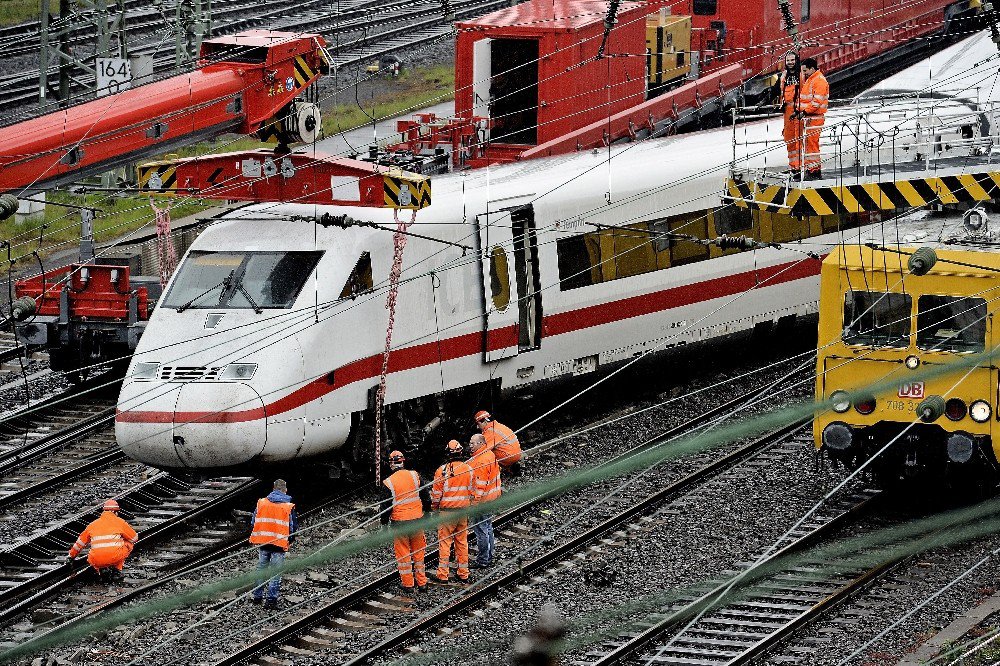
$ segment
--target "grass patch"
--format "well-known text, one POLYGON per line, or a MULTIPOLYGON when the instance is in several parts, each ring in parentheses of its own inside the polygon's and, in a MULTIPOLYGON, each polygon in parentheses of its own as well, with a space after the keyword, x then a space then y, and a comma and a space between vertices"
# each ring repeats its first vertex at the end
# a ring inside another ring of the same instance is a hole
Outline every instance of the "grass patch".
POLYGON ((387 91, 370 98, 360 100, 365 109, 361 110, 356 103, 332 105, 323 109, 323 119, 322 123, 325 137, 369 124, 372 120, 367 114, 374 109, 376 120, 408 113, 428 105, 454 99, 454 69, 449 64, 427 68, 406 70, 396 79, 387 79, 387 91))
MULTIPOLYGON (((39 0, 0 0, 0 25, 13 25, 33 20, 39 20, 40 16, 40 4, 39 0)), ((50 15, 57 16, 59 12, 59 4, 58 0, 49 0, 50 15)))
MULTIPOLYGON (((48 204, 45 209, 44 219, 18 223, 13 218, 0 222, 0 238, 11 241, 13 247, 12 256, 16 258, 30 253, 39 247, 38 239, 41 232, 45 234, 41 244, 43 258, 52 251, 70 249, 80 240, 81 228, 81 211, 48 204)), ((95 241, 102 242, 111 240, 152 222, 154 215, 149 203, 149 197, 110 197, 105 200, 106 194, 76 195, 61 191, 52 191, 47 194, 47 201, 85 206, 90 204, 98 210, 94 223, 95 241)), ((182 217, 199 213, 215 205, 215 202, 193 199, 176 206, 181 200, 161 198, 156 202, 160 208, 170 206, 172 219, 176 220, 182 217)), ((148 232, 156 231, 151 224, 148 232)))

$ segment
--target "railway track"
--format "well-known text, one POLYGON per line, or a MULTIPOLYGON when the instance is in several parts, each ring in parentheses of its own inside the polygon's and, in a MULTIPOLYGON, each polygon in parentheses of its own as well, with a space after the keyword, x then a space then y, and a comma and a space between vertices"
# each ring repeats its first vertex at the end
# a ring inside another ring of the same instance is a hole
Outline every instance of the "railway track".
MULTIPOLYGON (((334 44, 330 49, 335 65, 340 68, 405 48, 410 48, 436 40, 452 31, 451 22, 443 20, 440 3, 411 1, 387 4, 369 0, 356 0, 340 12, 314 11, 301 18, 290 17, 275 21, 271 28, 296 32, 321 32, 332 44, 337 36, 361 33, 361 37, 351 37, 342 44, 334 44)), ((267 23, 269 18, 287 15, 288 9, 276 9, 261 15, 255 3, 251 12, 244 0, 218 11, 213 5, 213 17, 217 21, 212 34, 225 34, 267 23)), ((38 70, 0 77, 0 109, 25 107, 37 101, 38 70)), ((457 20, 472 17, 509 5, 505 0, 471 0, 453 4, 453 12, 457 20)), ((173 75, 172 56, 164 55, 154 58, 155 71, 173 75)), ((133 53, 153 53, 155 45, 133 47, 133 53)), ((89 83, 92 78, 85 76, 80 79, 89 83)), ((52 69, 50 73, 55 76, 58 70, 52 69)))
MULTIPOLYGON (((225 477, 199 482, 189 481, 161 472, 117 496, 123 515, 139 533, 139 540, 128 567, 126 580, 117 590, 120 595, 141 588, 161 577, 179 562, 186 562, 214 549, 221 542, 230 543, 238 536, 245 538, 245 525, 230 516, 226 509, 247 504, 263 487, 259 481, 246 477, 225 477)), ((2 648, 18 645, 94 606, 93 573, 82 557, 70 565, 64 555, 85 525, 96 516, 96 510, 90 510, 38 531, 0 552, 0 625, 9 628, 0 640, 2 648)))
MULTIPOLYGON (((414 635, 444 622, 470 606, 485 601, 507 586, 529 579, 542 570, 579 549, 632 521, 645 522, 638 517, 709 478, 765 449, 781 445, 802 424, 795 424, 737 449, 698 470, 679 478, 667 488, 637 504, 633 497, 622 498, 628 505, 614 516, 527 561, 520 558, 506 571, 480 579, 468 590, 454 586, 456 599, 429 614, 422 615, 415 599, 398 592, 398 575, 393 570, 351 590, 335 588, 336 597, 318 607, 290 609, 279 630, 260 635, 248 645, 217 662, 215 666, 229 666, 246 663, 274 666, 295 663, 303 659, 336 659, 338 663, 358 664, 369 662, 411 639, 414 635), (362 633, 368 646, 358 651, 355 641, 362 633), (403 631, 391 632, 390 625, 405 623, 403 631)), ((521 542, 545 543, 549 532, 556 527, 544 504, 555 495, 554 491, 513 508, 494 520, 499 537, 521 542)), ((604 464, 610 465, 702 426, 753 397, 744 394, 650 440, 604 464)), ((433 570, 435 555, 428 556, 428 572, 433 570)), ((579 512, 586 512, 591 506, 586 501, 577 508, 579 512)))

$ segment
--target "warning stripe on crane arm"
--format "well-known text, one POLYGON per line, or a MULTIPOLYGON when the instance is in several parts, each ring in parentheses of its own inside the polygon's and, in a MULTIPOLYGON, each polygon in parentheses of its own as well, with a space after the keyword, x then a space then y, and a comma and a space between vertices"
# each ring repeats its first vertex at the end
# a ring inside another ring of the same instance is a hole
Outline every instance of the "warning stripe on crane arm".
POLYGON ((1000 172, 971 173, 846 185, 818 185, 812 188, 806 183, 797 183, 786 190, 783 186, 767 185, 729 179, 727 186, 728 195, 739 207, 751 207, 768 212, 789 211, 793 214, 827 216, 841 212, 854 213, 943 204, 973 203, 1000 199, 1000 172))
POLYGON ((294 77, 298 88, 303 87, 317 75, 306 62, 300 54, 294 58, 294 77))
POLYGON ((394 173, 383 174, 384 188, 384 203, 386 207, 404 209, 418 210, 430 206, 431 202, 431 180, 425 176, 398 171, 394 173))
POLYGON ((148 163, 137 166, 137 171, 139 190, 159 192, 172 192, 176 190, 176 171, 177 165, 173 163, 148 163))

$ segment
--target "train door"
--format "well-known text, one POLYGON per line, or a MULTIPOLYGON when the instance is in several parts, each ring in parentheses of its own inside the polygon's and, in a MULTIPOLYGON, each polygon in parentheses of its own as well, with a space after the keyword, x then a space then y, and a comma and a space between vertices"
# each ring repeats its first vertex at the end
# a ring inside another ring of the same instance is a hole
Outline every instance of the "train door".
POLYGON ((537 239, 532 205, 527 205, 511 210, 515 273, 518 292, 521 296, 518 300, 519 326, 519 351, 523 352, 537 349, 541 346, 543 314, 537 239))
POLYGON ((480 255, 482 304, 483 310, 483 339, 484 361, 488 363, 516 355, 519 351, 519 306, 520 296, 517 280, 510 274, 514 268, 514 251, 512 215, 510 209, 477 216, 480 255))
POLYGON ((539 106, 538 91, 538 81, 539 43, 537 39, 494 39, 491 45, 490 65, 492 74, 490 88, 490 116, 493 122, 491 141, 495 143, 533 145, 537 143, 538 113, 539 106))

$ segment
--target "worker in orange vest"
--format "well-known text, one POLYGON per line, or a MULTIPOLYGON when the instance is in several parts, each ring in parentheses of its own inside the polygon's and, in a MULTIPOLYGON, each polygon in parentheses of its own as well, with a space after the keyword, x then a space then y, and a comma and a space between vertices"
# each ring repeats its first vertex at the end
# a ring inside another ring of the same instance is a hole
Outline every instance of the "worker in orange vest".
POLYGON ((69 551, 68 558, 71 563, 87 544, 91 545, 87 561, 98 573, 104 582, 121 581, 125 579, 122 572, 125 561, 131 553, 138 537, 134 529, 124 520, 117 515, 121 508, 115 499, 109 499, 104 503, 102 514, 85 528, 69 551))
MULTIPOLYGON (((399 525, 422 518, 424 514, 424 504, 429 504, 426 489, 421 489, 421 481, 417 472, 405 469, 405 459, 401 451, 392 451, 389 455, 389 466, 393 473, 383 481, 383 497, 381 507, 381 521, 384 526, 390 521, 399 525)), ((424 565, 426 545, 426 539, 422 529, 411 533, 401 533, 413 531, 402 527, 394 539, 394 550, 402 587, 407 590, 413 590, 415 586, 421 591, 426 588, 427 578, 424 565)))
MULTIPOLYGON (((471 467, 463 461, 464 455, 463 448, 457 440, 450 440, 446 447, 447 462, 438 468, 435 474, 431 495, 431 508, 445 516, 450 512, 466 509, 472 505, 474 475, 471 467)), ((449 578, 451 548, 454 543, 458 580, 467 583, 470 573, 468 566, 469 553, 468 546, 468 516, 442 520, 438 528, 438 543, 439 553, 436 579, 440 582, 447 582, 449 578)))
POLYGON ((489 412, 483 410, 476 413, 474 418, 486 441, 487 446, 494 454, 500 467, 505 471, 509 471, 512 476, 517 476, 520 471, 521 447, 516 434, 507 426, 493 419, 489 412))
POLYGON ((277 609, 280 584, 280 573, 271 577, 266 586, 266 599, 264 599, 265 587, 265 576, 262 572, 270 568, 281 568, 297 528, 297 518, 295 506, 287 492, 287 485, 284 480, 278 479, 274 482, 272 492, 265 497, 258 500, 252 519, 252 531, 249 539, 250 543, 257 545, 259 558, 257 584, 253 591, 251 601, 255 604, 263 604, 264 609, 272 610, 277 609))
POLYGON ((820 149, 820 135, 828 108, 830 89, 826 78, 818 69, 818 62, 813 58, 807 58, 802 61, 802 83, 797 107, 799 116, 804 124, 805 143, 804 164, 806 171, 805 180, 817 180, 822 178, 821 168, 822 164, 820 149))
POLYGON ((798 172, 801 166, 802 140, 802 121, 797 115, 797 108, 800 92, 800 64, 798 54, 791 51, 785 54, 784 63, 785 67, 779 79, 777 87, 784 118, 783 131, 783 137, 786 144, 789 166, 793 172, 798 172))
MULTIPOLYGON (((499 498, 502 492, 500 469, 493 452, 489 450, 484 435, 476 434, 470 439, 470 449, 474 455, 469 462, 474 477, 473 502, 474 506, 482 506, 499 498)), ((493 561, 495 542, 492 521, 493 517, 491 513, 485 512, 480 515, 473 528, 477 544, 477 557, 471 568, 479 569, 491 566, 493 561)))

